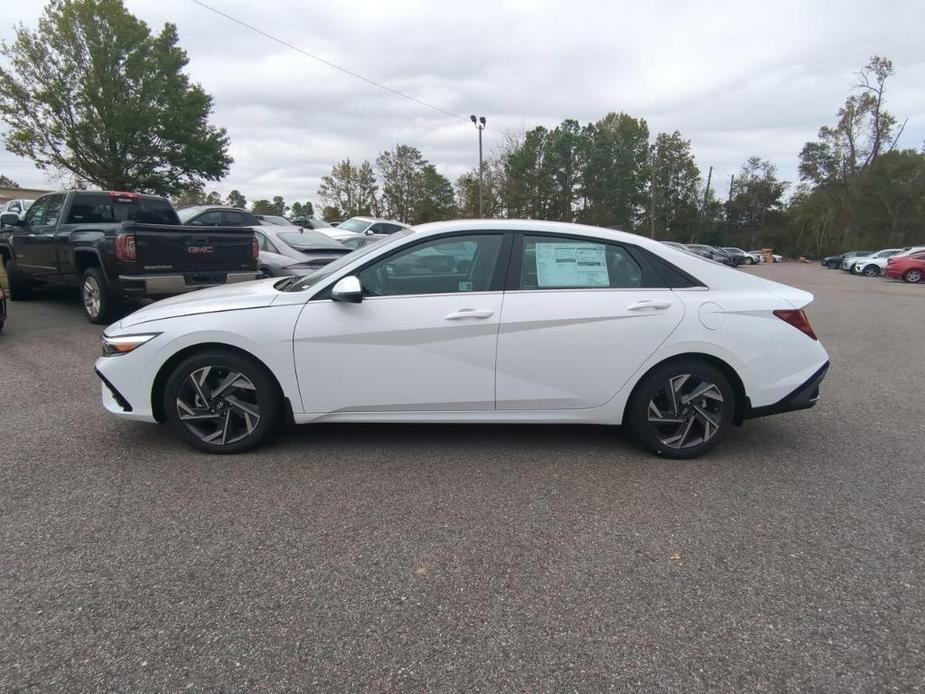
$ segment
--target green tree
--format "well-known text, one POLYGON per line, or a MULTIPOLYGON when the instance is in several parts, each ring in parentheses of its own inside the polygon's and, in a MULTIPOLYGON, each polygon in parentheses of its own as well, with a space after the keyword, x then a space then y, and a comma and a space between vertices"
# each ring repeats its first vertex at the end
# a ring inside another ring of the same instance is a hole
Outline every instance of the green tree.
POLYGON ((210 205, 223 205, 224 203, 220 194, 216 191, 212 191, 207 195, 205 196, 204 203, 210 205))
POLYGON ((198 185, 191 185, 180 190, 171 196, 174 206, 179 207, 201 204, 205 202, 206 197, 203 188, 198 185))
POLYGON ((198 85, 192 84, 183 71, 188 61, 185 52, 179 47, 176 27, 168 23, 154 36, 146 24, 130 14, 120 0, 51 0, 34 32, 21 25, 15 29, 15 40, 1 49, 8 65, 0 68, 0 114, 9 126, 5 144, 10 152, 32 159, 39 168, 70 172, 77 180, 106 189, 137 190, 171 195, 207 180, 218 180, 226 173, 231 162, 226 131, 208 123, 213 99, 198 85))
POLYGON ((649 204, 645 209, 641 232, 651 234, 654 230, 654 237, 662 239, 687 240, 697 233, 700 220, 699 195, 700 172, 693 157, 689 140, 685 140, 677 130, 670 134, 660 132, 652 146, 649 173, 649 204))
POLYGON ((246 198, 237 190, 232 190, 229 194, 227 200, 228 205, 242 209, 246 209, 247 204, 246 198))
MULTIPOLYGON (((372 167, 367 160, 358 167, 353 166, 349 158, 334 165, 330 174, 323 176, 317 192, 327 208, 336 209, 339 213, 336 218, 374 214, 378 207, 376 196, 378 188, 372 167)), ((329 218, 326 211, 325 218, 329 218)))
POLYGON ((251 209, 252 213, 258 215, 277 214, 276 210, 277 208, 272 201, 265 199, 259 199, 254 202, 251 209))
POLYGON ((9 188, 20 188, 19 184, 10 178, 4 175, 0 175, 0 187, 9 188))
POLYGON ((783 210, 783 199, 788 183, 778 180, 775 167, 772 163, 753 155, 743 165, 733 181, 731 198, 727 201, 726 208, 727 220, 732 231, 752 231, 769 223, 782 221, 779 213, 783 210))
POLYGON ((456 210, 453 187, 449 180, 437 171, 433 164, 426 164, 420 173, 418 186, 419 192, 412 218, 412 223, 416 224, 449 219, 455 216, 456 210))
POLYGON ((311 201, 305 203, 295 202, 292 204, 291 211, 291 215, 293 219, 304 218, 314 218, 314 209, 311 201))
POLYGON ((416 206, 421 196, 420 186, 423 169, 427 163, 418 149, 407 145, 397 144, 395 149, 382 152, 376 160, 376 165, 382 175, 382 202, 386 216, 404 222, 410 222, 413 218, 416 206))
POLYGON ((598 121, 585 127, 582 132, 583 149, 581 179, 582 206, 578 214, 579 221, 606 227, 618 227, 628 231, 634 231, 642 217, 646 202, 649 149, 649 134, 646 120, 634 118, 624 113, 611 113, 598 121))
POLYGON ((275 196, 272 201, 272 205, 274 210, 271 214, 282 216, 286 216, 289 208, 285 203, 283 196, 275 196))
POLYGON ((343 220, 345 216, 339 208, 334 206, 324 206, 322 212, 322 217, 324 221, 331 223, 343 220))
POLYGON ((877 166, 882 158, 894 153, 902 128, 896 131, 896 120, 885 108, 886 84, 895 71, 891 60, 874 55, 859 73, 854 94, 849 95, 837 114, 838 118, 834 125, 820 128, 817 140, 806 144, 800 154, 800 174, 804 187, 792 202, 791 208, 797 225, 797 236, 807 253, 821 253, 852 244, 885 245, 885 229, 896 230, 895 221, 886 208, 871 204, 895 175, 913 160, 914 152, 891 158, 884 167, 877 166))

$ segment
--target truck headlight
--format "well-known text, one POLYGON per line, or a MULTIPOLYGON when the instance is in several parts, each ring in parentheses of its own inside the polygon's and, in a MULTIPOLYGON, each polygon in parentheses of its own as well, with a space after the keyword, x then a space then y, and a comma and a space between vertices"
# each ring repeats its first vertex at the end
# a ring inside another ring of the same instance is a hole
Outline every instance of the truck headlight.
POLYGON ((104 335, 102 339, 102 352, 104 356, 109 356, 128 353, 132 351, 156 337, 160 333, 146 333, 148 334, 125 335, 109 337, 104 335))

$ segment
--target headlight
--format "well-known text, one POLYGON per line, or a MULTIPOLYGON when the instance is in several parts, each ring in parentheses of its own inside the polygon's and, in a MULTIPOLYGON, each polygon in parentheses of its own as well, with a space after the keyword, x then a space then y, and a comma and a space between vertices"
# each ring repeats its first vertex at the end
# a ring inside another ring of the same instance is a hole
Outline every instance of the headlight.
POLYGON ((160 333, 151 333, 147 334, 127 335, 109 337, 104 335, 102 339, 102 352, 104 356, 109 356, 127 353, 132 351, 156 337, 160 333))

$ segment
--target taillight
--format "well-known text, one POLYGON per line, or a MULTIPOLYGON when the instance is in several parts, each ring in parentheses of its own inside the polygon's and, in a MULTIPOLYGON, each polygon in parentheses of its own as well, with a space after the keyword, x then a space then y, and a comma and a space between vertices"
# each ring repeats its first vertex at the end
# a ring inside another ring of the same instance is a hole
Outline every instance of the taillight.
POLYGON ((800 310, 773 310, 774 315, 796 328, 814 340, 818 339, 804 311, 800 310))
POLYGON ((252 240, 252 256, 254 260, 258 259, 259 255, 259 248, 257 240, 255 236, 252 240))
POLYGON ((134 234, 119 234, 115 240, 115 251, 117 259, 124 261, 132 262, 136 261, 136 238, 134 234))

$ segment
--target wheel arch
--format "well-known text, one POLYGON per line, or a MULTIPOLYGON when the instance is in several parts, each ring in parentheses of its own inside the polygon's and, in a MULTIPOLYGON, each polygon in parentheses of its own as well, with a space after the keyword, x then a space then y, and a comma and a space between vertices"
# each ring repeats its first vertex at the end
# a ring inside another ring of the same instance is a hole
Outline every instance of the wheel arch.
POLYGON ((744 420, 749 404, 743 381, 737 371, 727 362, 717 356, 701 352, 692 351, 672 355, 654 364, 643 373, 636 381, 624 408, 622 424, 626 425, 640 386, 649 375, 654 371, 676 361, 691 359, 699 359, 718 369, 728 378, 736 397, 736 404, 733 419, 734 424, 741 425, 744 420))
POLYGON ((274 372, 259 358, 252 353, 242 348, 224 343, 204 342, 184 347, 169 357, 160 367, 154 379, 151 391, 151 403, 152 413, 157 422, 161 423, 165 421, 165 415, 163 407, 163 395, 167 380, 177 365, 185 359, 198 353, 212 350, 228 352, 252 361, 265 371, 274 385, 278 396, 283 405, 286 418, 290 424, 293 420, 292 406, 274 372))
MULTIPOLYGON (((103 268, 103 264, 100 255, 95 249, 85 248, 79 248, 74 250, 73 259, 73 263, 78 280, 87 269, 94 267, 103 268)), ((104 280, 107 279, 104 272, 104 280)))

